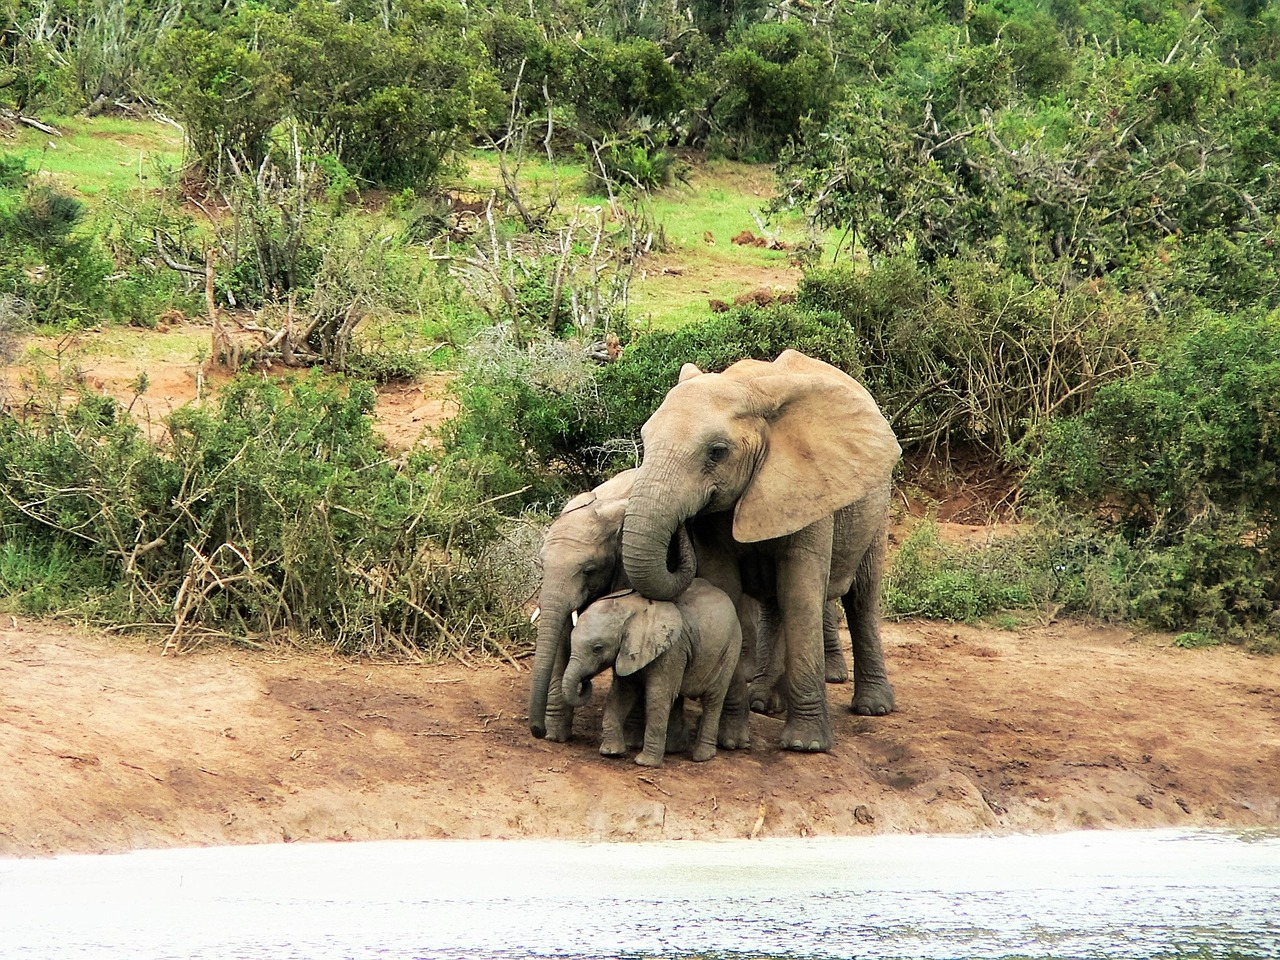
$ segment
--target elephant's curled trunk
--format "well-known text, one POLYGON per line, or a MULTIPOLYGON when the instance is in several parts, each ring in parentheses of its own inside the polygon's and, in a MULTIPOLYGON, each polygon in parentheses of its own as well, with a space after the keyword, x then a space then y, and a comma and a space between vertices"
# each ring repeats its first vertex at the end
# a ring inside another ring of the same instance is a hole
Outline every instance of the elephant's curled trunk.
POLYGON ((653 600, 673 600, 689 586, 696 573, 696 556, 682 518, 664 517, 664 508, 653 499, 634 495, 627 512, 622 535, 622 558, 628 581, 642 595, 653 600))
POLYGON ((567 705, 576 708, 583 706, 589 700, 592 690, 591 678, 586 675, 580 664, 572 660, 564 673, 562 684, 563 697, 567 705))

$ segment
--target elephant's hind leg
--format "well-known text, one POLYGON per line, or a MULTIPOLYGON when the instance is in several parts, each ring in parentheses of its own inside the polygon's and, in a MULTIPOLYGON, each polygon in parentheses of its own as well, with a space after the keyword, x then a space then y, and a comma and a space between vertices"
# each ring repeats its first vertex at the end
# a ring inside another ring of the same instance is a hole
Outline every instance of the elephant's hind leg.
POLYGON ((824 663, 825 680, 829 683, 845 683, 849 680, 848 666, 843 652, 839 635, 839 624, 841 605, 838 600, 831 600, 825 605, 823 619, 824 663))
POLYGON ((895 709, 894 691, 887 675, 880 635, 879 598, 886 546, 885 538, 882 533, 873 542, 862 559, 850 590, 842 599, 851 636, 853 659, 854 689, 850 709, 856 714, 872 716, 886 715, 895 709))

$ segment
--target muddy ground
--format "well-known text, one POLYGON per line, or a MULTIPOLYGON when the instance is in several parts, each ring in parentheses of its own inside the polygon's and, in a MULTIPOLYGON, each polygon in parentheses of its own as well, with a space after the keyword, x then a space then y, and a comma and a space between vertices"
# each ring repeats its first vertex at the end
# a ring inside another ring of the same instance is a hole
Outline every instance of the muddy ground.
POLYGON ((575 740, 565 745, 534 740, 525 725, 528 671, 503 662, 474 667, 373 664, 295 652, 273 655, 220 647, 162 658, 159 646, 6 617, 0 639, 0 856, 22 856, 187 845, 400 838, 521 838, 662 839, 849 835, 892 832, 990 833, 1105 828, 1280 825, 1280 661, 1229 648, 1184 650, 1122 630, 1064 623, 1007 631, 928 623, 887 625, 885 642, 900 709, 888 718, 860 718, 847 713, 848 686, 828 687, 839 743, 830 755, 794 755, 776 748, 781 721, 753 716, 753 746, 699 765, 674 755, 656 772, 598 756, 598 701, 579 717, 575 740))

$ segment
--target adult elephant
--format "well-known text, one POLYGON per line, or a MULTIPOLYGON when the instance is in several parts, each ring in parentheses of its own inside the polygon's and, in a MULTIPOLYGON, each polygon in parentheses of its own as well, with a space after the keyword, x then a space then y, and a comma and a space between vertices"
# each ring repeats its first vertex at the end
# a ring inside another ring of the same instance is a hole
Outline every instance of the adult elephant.
MULTIPOLYGON (((548 529, 540 554, 542 577, 536 616, 538 630, 529 705, 529 727, 534 736, 562 742, 570 738, 573 711, 563 700, 560 682, 568 659, 570 631, 577 611, 607 594, 628 586, 620 560, 621 527, 636 471, 632 469, 621 472, 595 488, 571 499, 548 529)), ((686 575, 692 580, 692 557, 686 575)))
MULTIPOLYGON (((825 751, 833 745, 823 678, 823 613, 827 599, 842 599, 852 635, 854 687, 851 710, 866 715, 886 714, 895 706, 880 644, 878 601, 884 560, 891 474, 901 452, 891 428, 866 389, 838 369, 789 349, 773 362, 742 360, 719 374, 706 374, 687 364, 678 382, 642 429, 644 459, 635 476, 624 520, 622 555, 626 576, 640 593, 654 599, 672 599, 689 584, 691 563, 678 532, 684 524, 693 538, 697 573, 740 602, 744 593, 776 608, 785 655, 787 718, 781 742, 788 750, 825 751)), ((738 747, 748 742, 746 674, 737 679, 721 724, 721 745, 738 747)))

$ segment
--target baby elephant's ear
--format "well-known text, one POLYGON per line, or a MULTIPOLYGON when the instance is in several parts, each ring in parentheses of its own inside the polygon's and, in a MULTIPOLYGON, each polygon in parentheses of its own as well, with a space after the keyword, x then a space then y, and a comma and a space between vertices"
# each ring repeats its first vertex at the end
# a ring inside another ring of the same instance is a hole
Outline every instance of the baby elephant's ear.
POLYGON ((616 673, 620 676, 627 676, 636 672, 654 661, 658 656, 671 647, 683 629, 683 618, 673 602, 646 600, 642 609, 629 619, 624 629, 620 650, 615 666, 616 673))

